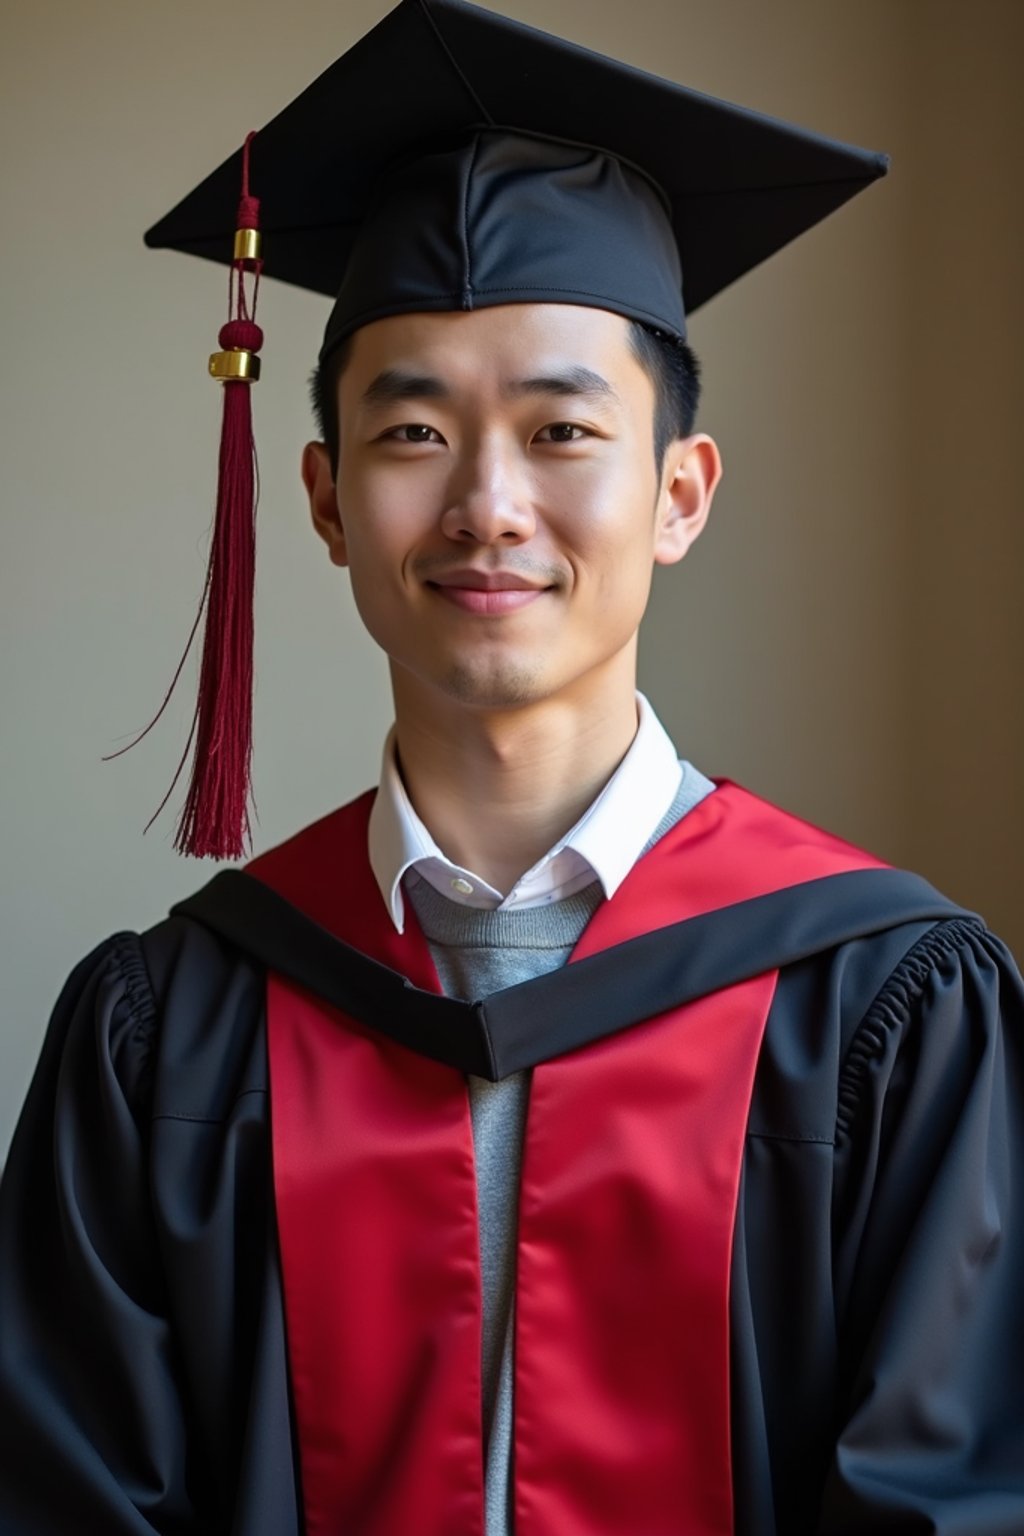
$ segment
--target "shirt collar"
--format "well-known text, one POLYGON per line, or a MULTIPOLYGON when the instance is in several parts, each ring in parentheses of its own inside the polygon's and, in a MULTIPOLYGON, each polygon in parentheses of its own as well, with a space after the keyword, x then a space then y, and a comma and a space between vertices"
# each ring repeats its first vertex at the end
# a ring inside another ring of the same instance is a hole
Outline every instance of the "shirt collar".
POLYGON ((471 871, 461 868, 446 857, 413 807, 397 767, 394 728, 385 740, 380 783, 369 817, 368 852, 372 870, 397 931, 404 931, 403 876, 413 869, 450 898, 480 907, 522 907, 544 904, 598 879, 607 898, 614 894, 644 848, 678 792, 683 772, 674 746, 645 696, 637 693, 638 727, 632 744, 613 775, 577 823, 503 896, 471 871), (464 893, 454 881, 471 888, 464 893))

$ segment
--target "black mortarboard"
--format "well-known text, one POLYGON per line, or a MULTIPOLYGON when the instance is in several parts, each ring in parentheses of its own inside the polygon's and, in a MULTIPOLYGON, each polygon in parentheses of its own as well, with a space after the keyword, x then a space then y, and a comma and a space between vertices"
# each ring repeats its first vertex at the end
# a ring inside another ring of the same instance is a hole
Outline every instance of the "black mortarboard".
POLYGON ((208 609, 194 738, 195 766, 175 845, 184 851, 221 857, 241 854, 246 838, 251 725, 253 544, 255 497, 249 401, 262 337, 245 281, 262 273, 335 297, 320 356, 325 357, 360 325, 394 313, 469 309, 520 302, 562 302, 611 310, 682 339, 686 315, 886 172, 887 159, 675 85, 460 0, 403 0, 389 15, 146 234, 148 245, 191 252, 232 266, 232 313, 209 369, 226 386, 219 489, 210 565, 201 606, 208 609))
MULTIPOLYGON (((262 205, 265 274, 338 298, 327 329, 326 345, 380 315, 426 309, 456 309, 532 300, 572 302, 610 309, 680 336, 694 309, 885 173, 888 159, 678 86, 460 0, 405 0, 260 131, 252 147, 252 183, 262 205)), ((241 152, 228 159, 146 234, 146 243, 231 262, 241 152)))

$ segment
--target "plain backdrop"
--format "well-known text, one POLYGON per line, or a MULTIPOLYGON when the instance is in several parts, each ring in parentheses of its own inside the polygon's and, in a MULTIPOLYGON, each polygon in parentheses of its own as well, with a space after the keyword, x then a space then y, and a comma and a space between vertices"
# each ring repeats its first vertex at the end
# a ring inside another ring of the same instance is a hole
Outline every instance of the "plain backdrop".
MULTIPOLYGON (((507 0, 505 12, 698 88, 893 154, 893 174, 714 302, 692 325, 707 382, 701 425, 719 438, 727 469, 710 530, 681 568, 659 573, 643 643, 642 680, 685 755, 898 862, 913 865, 1024 946, 1024 726, 1021 713, 1024 381, 1024 172, 1024 6, 1013 0, 636 0, 507 0)), ((183 748, 190 690, 139 750, 111 765, 99 761, 145 723, 162 696, 199 597, 211 511, 220 402, 204 371, 226 304, 221 271, 203 262, 142 248, 141 232, 385 13, 381 0, 217 0, 6 1, 0 38, 2 563, 3 1017, 0 1062, 0 1156, 12 1129, 52 1002, 70 966, 113 929, 145 927, 213 871, 172 854, 173 815, 140 836, 183 748)), ((327 308, 322 300, 268 282, 260 306, 268 337, 255 405, 262 471, 257 616, 257 851, 371 783, 390 716, 384 665, 358 627, 343 574, 330 566, 308 524, 295 466, 310 425, 305 388, 327 308)))

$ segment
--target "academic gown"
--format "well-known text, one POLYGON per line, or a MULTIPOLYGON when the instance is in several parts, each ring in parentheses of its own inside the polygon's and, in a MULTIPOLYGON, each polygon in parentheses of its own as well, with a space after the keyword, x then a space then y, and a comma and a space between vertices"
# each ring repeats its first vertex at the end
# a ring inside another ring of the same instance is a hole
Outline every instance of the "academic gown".
POLYGON ((58 1002, 11 1152, 0 1203, 0 1531, 7 1535, 196 1533, 460 1536, 482 1530, 477 1390, 444 1367, 479 1350, 478 1281, 468 1249, 448 1254, 449 1235, 474 1220, 465 1076, 532 1069, 518 1270, 517 1536, 851 1536, 867 1532, 1018 1536, 1024 1531, 1024 997, 1012 959, 982 924, 914 877, 893 870, 724 785, 647 855, 604 911, 607 943, 558 972, 471 1006, 435 997, 413 922, 405 976, 390 965, 365 852, 366 796, 246 872, 226 872, 148 933, 115 935, 78 966, 58 1002), (712 1066, 743 1021, 719 1002, 761 998, 749 1082, 718 1115, 741 1115, 733 1205, 725 1214, 724 1351, 693 1359, 693 1382, 676 1379, 703 1335, 703 1231, 677 1232, 663 1219, 690 1170, 644 1148, 685 1087, 683 1026, 709 1020, 712 1066), (707 1487, 673 1491, 670 1479, 725 1404, 724 1462, 710 1426, 707 1487), (402 1372, 404 1341, 419 1349, 407 1396, 346 1469, 345 1458, 402 1372), (376 1230, 405 1191, 425 1203, 426 1243, 376 1230), (293 1048, 306 1024, 342 1053, 340 1076, 302 1042, 288 1078, 270 1059, 293 1048), (336 1402, 309 1402, 338 1343, 352 1353, 354 1402, 340 1374, 327 1379, 336 1402), (568 1131, 549 1110, 590 1080, 600 1093, 568 1131), (389 1314, 392 1279, 374 1259, 385 1250, 419 1280, 389 1314), (606 1306, 622 1336, 589 1340, 595 1359, 580 1362, 579 1318, 600 1324, 606 1306), (337 1521, 311 1480, 318 1459, 349 1500, 337 1521), (589 1265, 569 1296, 554 1261, 589 1265), (420 1496, 420 1511, 395 1524, 396 1498, 420 1496), (284 1130, 312 1160, 295 1172, 284 1130), (530 1167, 547 1172, 550 1186, 527 1187, 530 1167), (662 1284, 660 1253, 681 1272, 662 1284), (332 1158, 349 1182, 332 1187, 332 1158))

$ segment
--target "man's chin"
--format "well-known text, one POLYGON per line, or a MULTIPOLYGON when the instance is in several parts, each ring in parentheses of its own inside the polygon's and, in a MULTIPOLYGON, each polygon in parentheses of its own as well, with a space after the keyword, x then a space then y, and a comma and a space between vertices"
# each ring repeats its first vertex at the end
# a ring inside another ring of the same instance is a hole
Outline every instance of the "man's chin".
POLYGON ((549 692, 542 669, 524 664, 507 663, 499 667, 481 667, 457 660, 441 680, 440 689, 450 698, 469 707, 485 710, 514 709, 536 702, 549 692))

